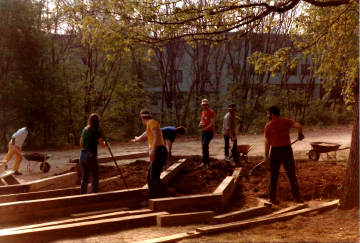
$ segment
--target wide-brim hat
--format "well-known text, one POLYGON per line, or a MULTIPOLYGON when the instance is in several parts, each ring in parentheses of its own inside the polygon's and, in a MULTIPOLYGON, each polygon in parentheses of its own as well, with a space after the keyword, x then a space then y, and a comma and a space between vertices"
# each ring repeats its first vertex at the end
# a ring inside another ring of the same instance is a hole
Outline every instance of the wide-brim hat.
POLYGON ((208 105, 208 100, 207 99, 203 99, 201 102, 201 105, 208 105))

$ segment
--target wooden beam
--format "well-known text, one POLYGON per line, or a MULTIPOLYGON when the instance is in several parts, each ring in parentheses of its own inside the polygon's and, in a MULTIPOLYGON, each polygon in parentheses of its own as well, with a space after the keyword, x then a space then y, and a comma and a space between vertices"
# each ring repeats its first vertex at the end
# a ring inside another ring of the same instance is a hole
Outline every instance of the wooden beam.
POLYGON ((271 204, 268 200, 260 198, 257 198, 258 204, 258 206, 268 206, 270 209, 272 206, 272 202, 271 204))
POLYGON ((207 223, 211 222, 214 215, 214 211, 205 211, 201 212, 198 212, 179 214, 161 215, 157 217, 157 226, 160 227, 176 226, 194 224, 200 224, 207 223))
POLYGON ((299 210, 294 212, 285 213, 285 214, 276 215, 272 217, 266 217, 268 216, 257 218, 259 219, 254 219, 237 222, 229 223, 218 225, 200 228, 196 229, 197 232, 207 233, 211 233, 215 232, 228 230, 245 227, 252 225, 267 223, 283 220, 289 219, 299 215, 302 215, 311 212, 323 210, 333 208, 338 206, 339 200, 337 200, 318 206, 306 209, 299 210))
POLYGON ((76 186, 78 177, 78 173, 76 172, 71 172, 65 174, 46 178, 44 179, 39 180, 30 182, 30 186, 29 190, 30 192, 35 191, 39 191, 44 190, 45 187, 48 190, 52 189, 52 190, 56 189, 67 188, 76 186))
POLYGON ((15 202, 0 204, 0 222, 15 221, 27 219, 33 219, 41 217, 58 216, 66 216, 73 213, 77 213, 115 208, 126 207, 132 208, 139 207, 140 203, 148 199, 148 190, 144 189, 130 189, 128 190, 124 190, 108 192, 62 197, 19 202, 15 202))
POLYGON ((143 241, 140 242, 143 243, 148 243, 165 242, 175 242, 186 238, 190 238, 197 237, 202 234, 201 232, 193 231, 190 232, 177 234, 176 234, 168 236, 158 238, 150 239, 143 241))
POLYGON ((9 175, 9 176, 3 178, 4 181, 9 185, 16 185, 20 184, 19 182, 13 175, 9 175))
MULTIPOLYGON (((122 155, 114 156, 115 160, 133 159, 137 158, 148 157, 149 153, 146 151, 144 152, 138 152, 126 154, 122 155)), ((103 163, 112 162, 113 160, 113 158, 111 157, 101 157, 103 158, 98 158, 98 163, 103 163)), ((78 163, 79 161, 79 159, 70 159, 68 163, 78 163)))
POLYGON ((73 214, 69 215, 73 218, 78 218, 92 216, 97 215, 110 213, 117 212, 122 212, 127 211, 130 209, 128 208, 116 208, 114 209, 109 209, 97 211, 92 211, 83 213, 73 214))
POLYGON ((172 213, 179 213, 199 211, 216 211, 220 209, 222 200, 222 194, 206 194, 202 195, 193 195, 189 196, 173 197, 154 199, 149 199, 149 208, 154 211, 166 211, 172 213))
POLYGON ((229 201, 230 201, 233 194, 233 192, 236 186, 235 182, 235 178, 232 176, 227 176, 223 181, 216 189, 214 192, 214 194, 222 194, 222 199, 221 208, 224 209, 229 201))
POLYGON ((251 208, 250 208, 221 215, 216 216, 213 218, 215 222, 215 223, 220 224, 228 223, 230 222, 239 221, 255 217, 261 216, 266 214, 270 214, 272 213, 271 209, 267 206, 259 206, 251 208))
POLYGON ((16 185, 0 186, 0 195, 14 194, 17 193, 24 193, 29 191, 30 185, 28 184, 19 184, 21 185, 16 185))
POLYGON ((12 175, 16 172, 15 171, 9 170, 7 171, 3 171, 5 172, 0 173, 0 179, 2 179, 12 175))
MULTIPOLYGON (((0 195, 0 203, 14 202, 41 199, 60 197, 76 195, 80 195, 80 187, 73 187, 71 188, 60 189, 52 190, 40 191, 32 192, 20 193, 14 194, 0 195)), ((118 180, 122 180, 120 176, 115 176, 117 177, 112 177, 104 180, 100 180, 99 182, 99 186, 100 188, 118 180)), ((91 187, 91 186, 89 183, 88 190, 89 192, 91 187)))
POLYGON ((276 211, 269 215, 266 215, 270 217, 272 216, 286 213, 295 211, 306 208, 309 206, 306 204, 297 204, 297 205, 289 207, 276 211))
POLYGON ((124 211, 120 212, 116 212, 98 215, 95 215, 86 217, 71 219, 56 221, 49 222, 38 224, 22 226, 21 227, 9 228, 0 230, 0 235, 6 233, 6 232, 23 230, 39 228, 51 226, 60 225, 73 223, 86 222, 97 220, 112 218, 116 218, 128 216, 139 215, 153 213, 150 209, 144 209, 142 210, 124 211))
POLYGON ((242 167, 238 167, 237 169, 236 167, 232 175, 233 176, 235 180, 234 181, 235 184, 237 184, 238 180, 239 180, 242 169, 242 167))
MULTIPOLYGON (((181 170, 183 168, 189 163, 189 160, 183 159, 181 159, 177 162, 176 162, 164 171, 161 173, 160 178, 163 184, 168 184, 172 178, 176 176, 181 170)), ((148 188, 148 187, 147 183, 143 188, 148 188)))
POLYGON ((0 242, 34 242, 34 238, 38 242, 47 242, 72 237, 80 237, 91 235, 96 235, 102 233, 126 229, 151 226, 156 225, 156 217, 159 215, 164 215, 168 212, 157 212, 148 214, 106 219, 92 221, 66 224, 30 229, 21 230, 4 232, 5 233, 0 234, 0 242))

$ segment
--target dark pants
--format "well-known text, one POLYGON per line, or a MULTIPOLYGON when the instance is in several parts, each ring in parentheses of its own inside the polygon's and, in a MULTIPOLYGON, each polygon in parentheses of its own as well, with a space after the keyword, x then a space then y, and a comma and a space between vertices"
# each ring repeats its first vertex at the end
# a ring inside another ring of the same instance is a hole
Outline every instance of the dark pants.
POLYGON ((99 173, 97 156, 88 153, 84 151, 82 151, 80 157, 80 162, 82 173, 81 190, 80 194, 86 194, 87 192, 88 183, 90 175, 91 175, 91 193, 96 193, 98 192, 99 184, 99 173))
MULTIPOLYGON (((224 134, 225 146, 225 156, 229 156, 229 141, 231 138, 225 135, 224 134)), ((232 148, 232 156, 235 157, 236 157, 237 143, 236 137, 235 140, 235 141, 232 148)), ((235 134, 233 135, 235 136, 235 134)))
POLYGON ((299 192, 299 188, 295 171, 295 167, 293 154, 292 150, 291 145, 287 145, 289 146, 273 147, 271 148, 270 157, 270 179, 268 189, 269 199, 274 202, 276 201, 277 184, 279 173, 280 166, 282 162, 284 167, 284 168, 289 179, 290 187, 292 195, 295 198, 300 196, 299 192))
POLYGON ((149 199, 159 198, 163 198, 166 197, 166 191, 164 186, 160 178, 160 175, 162 171, 164 165, 166 165, 167 154, 167 150, 165 146, 158 146, 155 152, 155 157, 154 161, 150 161, 150 164, 148 172, 147 178, 149 193, 149 199))
POLYGON ((203 163, 209 165, 209 146, 210 142, 212 139, 214 135, 214 132, 210 131, 212 132, 203 132, 202 135, 202 147, 203 159, 203 163))

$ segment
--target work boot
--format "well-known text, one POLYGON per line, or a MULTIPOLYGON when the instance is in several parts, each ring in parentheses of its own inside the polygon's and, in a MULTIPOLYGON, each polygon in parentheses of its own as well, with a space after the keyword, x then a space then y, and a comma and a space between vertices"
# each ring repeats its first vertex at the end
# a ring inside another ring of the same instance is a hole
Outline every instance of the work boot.
POLYGON ((234 158, 231 156, 225 156, 225 161, 228 162, 232 161, 234 158))
POLYGON ((15 171, 14 175, 21 175, 23 174, 17 171, 15 171))

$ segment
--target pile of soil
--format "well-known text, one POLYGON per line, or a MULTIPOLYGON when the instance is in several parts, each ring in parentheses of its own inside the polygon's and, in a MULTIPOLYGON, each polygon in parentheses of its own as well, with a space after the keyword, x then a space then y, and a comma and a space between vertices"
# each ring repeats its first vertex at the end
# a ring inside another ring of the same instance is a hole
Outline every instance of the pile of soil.
MULTIPOLYGON (((236 167, 242 167, 242 175, 248 174, 252 168, 262 160, 262 157, 250 156, 247 163, 236 164, 232 161, 230 167, 226 164, 224 160, 218 160, 214 158, 210 158, 210 166, 208 170, 204 171, 198 168, 202 161, 201 156, 175 156, 171 161, 167 161, 168 165, 183 158, 189 160, 188 165, 174 178, 171 181, 167 187, 168 196, 179 196, 212 193, 228 175, 232 175, 233 171, 236 167)), ((317 199, 339 199, 343 191, 342 187, 346 173, 346 166, 329 161, 316 162, 302 159, 304 160, 295 160, 297 177, 300 188, 300 193, 306 201, 317 199)), ((256 205, 256 197, 268 198, 268 185, 270 172, 269 168, 269 164, 263 164, 253 171, 252 176, 246 177, 242 177, 239 181, 232 198, 226 210, 230 211, 242 209, 256 205)), ((142 160, 136 160, 135 162, 119 167, 123 175, 129 188, 139 188, 147 184, 147 174, 149 163, 142 160)), ((281 165, 278 186, 277 200, 282 201, 292 201, 288 179, 285 171, 281 165)), ((107 166, 99 165, 100 179, 104 179, 119 175, 115 166, 107 166)), ((99 189, 102 192, 125 189, 124 181, 120 180, 99 189)), ((79 172, 79 185, 81 178, 81 168, 77 165, 70 170, 79 172)))

